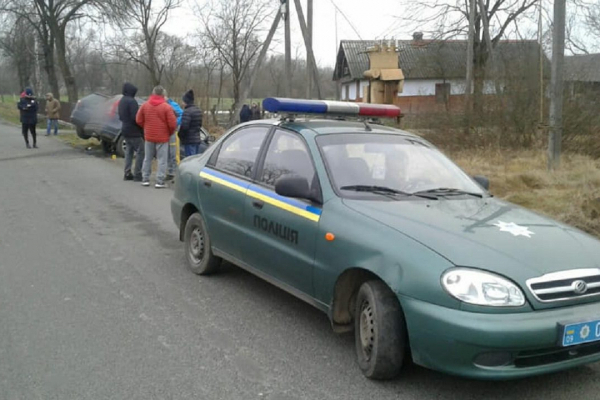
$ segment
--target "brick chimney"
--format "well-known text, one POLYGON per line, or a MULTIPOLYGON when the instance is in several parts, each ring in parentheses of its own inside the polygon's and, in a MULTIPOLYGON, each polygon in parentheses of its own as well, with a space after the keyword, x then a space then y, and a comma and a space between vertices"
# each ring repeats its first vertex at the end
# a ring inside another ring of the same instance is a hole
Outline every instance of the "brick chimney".
POLYGON ((418 42, 424 41, 423 40, 423 33, 421 32, 414 32, 413 35, 413 41, 418 42))

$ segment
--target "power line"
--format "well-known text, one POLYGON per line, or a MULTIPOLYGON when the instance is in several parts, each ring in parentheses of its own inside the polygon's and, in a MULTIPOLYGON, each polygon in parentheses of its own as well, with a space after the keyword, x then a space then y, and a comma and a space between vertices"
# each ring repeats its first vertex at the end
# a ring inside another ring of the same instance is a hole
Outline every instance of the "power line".
POLYGON ((341 14, 351 27, 354 31, 360 40, 363 40, 361 36, 358 32, 358 31, 352 23, 344 13, 335 3, 333 0, 330 0, 330 1, 337 11, 341 14))
POLYGON ((386 28, 378 35, 374 39, 379 39, 383 37, 386 37, 387 34, 393 34, 400 26, 402 22, 399 18, 397 19, 396 19, 386 28))

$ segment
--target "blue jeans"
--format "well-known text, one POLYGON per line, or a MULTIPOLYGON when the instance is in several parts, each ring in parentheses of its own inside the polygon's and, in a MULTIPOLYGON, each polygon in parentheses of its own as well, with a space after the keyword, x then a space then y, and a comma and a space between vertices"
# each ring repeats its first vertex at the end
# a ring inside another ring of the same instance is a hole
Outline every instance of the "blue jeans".
POLYGON ((185 143, 184 148, 185 157, 187 157, 198 154, 200 149, 200 144, 186 144, 185 143))
POLYGON ((54 127, 54 135, 57 135, 58 133, 58 119, 48 119, 47 122, 47 135, 50 135, 53 125, 54 127))

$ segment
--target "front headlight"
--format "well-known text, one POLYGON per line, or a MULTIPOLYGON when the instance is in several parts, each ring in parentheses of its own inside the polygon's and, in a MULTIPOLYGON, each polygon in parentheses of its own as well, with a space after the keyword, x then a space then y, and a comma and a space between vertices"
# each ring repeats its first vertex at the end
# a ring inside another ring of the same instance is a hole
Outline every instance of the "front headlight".
POLYGON ((459 300, 471 304, 489 306, 521 306, 525 304, 525 298, 520 288, 508 280, 497 275, 491 273, 473 269, 459 268, 456 268, 446 271, 442 276, 442 284, 448 293, 459 300))

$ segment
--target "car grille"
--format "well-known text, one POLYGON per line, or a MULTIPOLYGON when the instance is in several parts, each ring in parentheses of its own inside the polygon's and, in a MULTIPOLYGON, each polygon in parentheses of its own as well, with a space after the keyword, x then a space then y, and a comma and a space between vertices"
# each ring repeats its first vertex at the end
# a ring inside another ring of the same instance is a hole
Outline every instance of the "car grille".
POLYGON ((540 277, 527 280, 527 285, 536 299, 542 302, 550 302, 561 301, 594 296, 600 296, 600 269, 578 269, 558 272, 544 275, 540 277))

